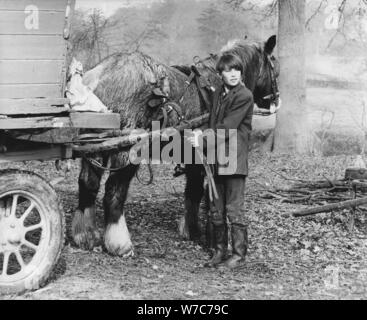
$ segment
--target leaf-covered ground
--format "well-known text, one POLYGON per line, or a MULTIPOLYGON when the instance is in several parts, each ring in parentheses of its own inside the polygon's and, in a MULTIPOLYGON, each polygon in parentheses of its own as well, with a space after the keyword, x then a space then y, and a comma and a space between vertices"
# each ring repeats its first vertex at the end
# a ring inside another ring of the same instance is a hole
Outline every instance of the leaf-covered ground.
MULTIPOLYGON (((154 166, 155 179, 153 185, 145 186, 134 180, 126 206, 127 220, 135 247, 135 257, 126 259, 111 256, 97 248, 92 252, 81 251, 73 245, 70 232, 72 214, 77 204, 77 184, 79 161, 74 161, 69 173, 56 171, 53 163, 34 162, 11 166, 35 171, 50 180, 60 176, 66 177, 56 188, 60 196, 67 217, 67 244, 64 251, 65 270, 42 289, 19 296, 7 296, 1 298, 32 299, 350 299, 367 299, 367 273, 367 224, 365 211, 356 211, 355 226, 351 231, 349 211, 325 213, 305 218, 293 218, 290 213, 306 206, 281 203, 275 200, 268 200, 258 197, 264 185, 284 186, 288 184, 275 170, 288 177, 319 180, 326 176, 331 179, 343 177, 345 169, 353 164, 355 158, 351 156, 321 158, 263 155, 253 150, 250 161, 251 171, 248 180, 246 194, 246 207, 251 224, 249 229, 250 245, 246 264, 241 270, 207 269, 202 266, 209 257, 209 253, 201 243, 182 241, 177 232, 177 220, 184 214, 183 199, 184 177, 172 178, 173 166, 154 166)), ((103 189, 102 187, 97 202, 99 227, 103 227, 103 212, 102 207, 103 189)))

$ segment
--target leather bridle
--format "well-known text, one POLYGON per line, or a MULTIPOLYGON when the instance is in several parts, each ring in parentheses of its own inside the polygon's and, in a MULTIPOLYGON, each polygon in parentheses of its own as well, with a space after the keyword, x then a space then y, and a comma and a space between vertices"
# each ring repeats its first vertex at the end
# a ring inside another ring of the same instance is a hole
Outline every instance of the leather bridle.
MULTIPOLYGON (((272 93, 266 96, 262 97, 263 100, 270 100, 270 103, 274 103, 277 106, 279 103, 279 99, 280 95, 279 90, 278 83, 276 75, 276 72, 273 60, 273 56, 267 54, 266 57, 268 64, 269 71, 271 80, 271 87, 272 93)), ((259 78, 261 77, 262 73, 262 66, 259 73, 259 78)))

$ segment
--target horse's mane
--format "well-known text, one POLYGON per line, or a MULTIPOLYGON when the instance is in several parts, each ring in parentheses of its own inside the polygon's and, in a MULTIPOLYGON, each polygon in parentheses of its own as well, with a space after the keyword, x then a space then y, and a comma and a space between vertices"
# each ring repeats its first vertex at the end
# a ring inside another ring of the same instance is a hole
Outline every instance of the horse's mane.
MULTIPOLYGON (((151 96, 152 90, 162 77, 168 77, 171 89, 171 96, 174 99, 180 96, 184 87, 187 76, 175 68, 166 65, 140 51, 130 53, 121 52, 112 54, 100 62, 93 70, 101 69, 99 84, 95 92, 98 97, 112 110, 121 114, 122 127, 144 127, 147 114, 147 102, 151 96)), ((184 99, 184 109, 185 115, 190 117, 192 112, 187 109, 190 106, 198 106, 198 102, 192 98, 197 96, 194 88, 190 88, 187 93, 187 99, 184 99)))

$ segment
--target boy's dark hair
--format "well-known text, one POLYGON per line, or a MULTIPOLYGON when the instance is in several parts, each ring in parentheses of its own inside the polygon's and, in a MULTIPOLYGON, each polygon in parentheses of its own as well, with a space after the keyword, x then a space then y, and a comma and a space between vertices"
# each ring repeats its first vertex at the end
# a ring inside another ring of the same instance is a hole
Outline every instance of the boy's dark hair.
POLYGON ((243 75, 244 69, 243 65, 242 63, 238 56, 231 54, 223 54, 218 61, 216 66, 216 70, 220 73, 224 71, 228 71, 232 69, 234 69, 240 71, 243 75))

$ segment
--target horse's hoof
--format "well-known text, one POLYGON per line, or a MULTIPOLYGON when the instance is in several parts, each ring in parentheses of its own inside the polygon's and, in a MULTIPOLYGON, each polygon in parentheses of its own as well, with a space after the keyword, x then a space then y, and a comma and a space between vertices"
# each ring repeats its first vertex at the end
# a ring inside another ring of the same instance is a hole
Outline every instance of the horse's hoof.
POLYGON ((104 244, 107 251, 112 255, 118 256, 126 258, 134 255, 133 247, 132 243, 130 239, 130 235, 126 224, 125 217, 121 215, 119 222, 110 224, 107 226, 104 238, 104 244))
POLYGON ((123 248, 115 247, 108 245, 105 241, 105 246, 108 253, 113 256, 118 256, 124 258, 133 257, 134 255, 134 251, 132 245, 131 247, 123 248))
POLYGON ((105 238, 105 242, 104 243, 105 247, 109 254, 113 255, 114 256, 119 256, 123 258, 126 258, 134 256, 134 252, 132 244, 127 244, 123 246, 121 246, 117 243, 115 243, 109 239, 109 240, 105 238))
POLYGON ((73 235, 73 238, 76 245, 83 250, 87 250, 90 251, 94 249, 94 247, 96 247, 100 245, 100 235, 98 231, 96 230, 86 230, 86 231, 79 233, 73 235))
POLYGON ((76 245, 80 248, 84 250, 93 250, 93 248, 100 245, 100 234, 98 231, 90 222, 80 210, 77 210, 74 217, 72 224, 72 233, 73 239, 76 245))

